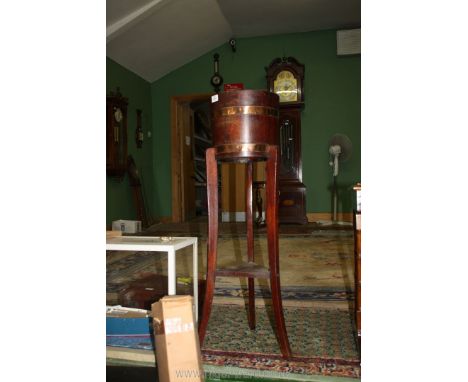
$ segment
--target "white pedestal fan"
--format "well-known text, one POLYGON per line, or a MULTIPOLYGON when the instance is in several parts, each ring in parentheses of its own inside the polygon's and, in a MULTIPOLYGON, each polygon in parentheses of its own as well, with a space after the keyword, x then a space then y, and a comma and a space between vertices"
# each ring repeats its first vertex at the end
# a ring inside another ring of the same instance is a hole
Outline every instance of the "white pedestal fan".
POLYGON ((329 149, 330 159, 329 164, 332 168, 333 172, 333 185, 332 189, 333 197, 333 223, 337 223, 337 207, 338 201, 337 182, 337 178, 339 173, 340 163, 346 161, 350 158, 352 151, 352 144, 350 139, 346 135, 342 134, 336 134, 332 136, 329 142, 329 149))

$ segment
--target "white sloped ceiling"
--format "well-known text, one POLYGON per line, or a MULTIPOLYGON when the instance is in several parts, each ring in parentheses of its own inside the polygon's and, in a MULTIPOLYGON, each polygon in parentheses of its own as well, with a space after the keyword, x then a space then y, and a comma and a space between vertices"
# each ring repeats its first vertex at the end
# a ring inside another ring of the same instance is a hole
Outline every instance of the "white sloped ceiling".
POLYGON ((107 0, 107 18, 106 23, 107 45, 107 56, 147 80, 152 82, 179 67, 228 41, 230 37, 247 37, 338 28, 360 27, 360 0, 134 0, 107 0))

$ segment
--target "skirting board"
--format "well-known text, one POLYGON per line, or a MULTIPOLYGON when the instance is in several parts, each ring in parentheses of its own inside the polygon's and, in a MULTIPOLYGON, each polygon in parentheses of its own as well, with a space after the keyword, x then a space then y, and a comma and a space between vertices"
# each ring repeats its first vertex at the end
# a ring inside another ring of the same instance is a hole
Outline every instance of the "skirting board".
MULTIPOLYGON (((332 212, 318 212, 310 213, 310 212, 306 214, 306 215, 309 222, 326 221, 331 221, 333 217, 332 216, 332 212)), ((337 221, 346 222, 352 222, 353 220, 353 216, 352 212, 340 212, 342 213, 337 213, 337 221)))
MULTIPOLYGON (((244 222, 246 221, 245 212, 222 212, 222 217, 221 221, 224 222, 244 222)), ((258 216, 258 212, 254 212, 254 218, 255 220, 258 216)), ((265 213, 263 210, 262 215, 263 219, 265 219, 265 213)))
MULTIPOLYGON (((222 212, 222 222, 245 222, 245 212, 222 212)), ((326 221, 332 221, 332 212, 325 212, 311 213, 307 213, 307 218, 309 222, 326 221)), ((337 213, 337 220, 343 222, 353 222, 353 215, 351 212, 337 213)), ((265 218, 265 212, 262 213, 263 218, 265 218)), ((256 212, 255 217, 259 216, 256 212)))

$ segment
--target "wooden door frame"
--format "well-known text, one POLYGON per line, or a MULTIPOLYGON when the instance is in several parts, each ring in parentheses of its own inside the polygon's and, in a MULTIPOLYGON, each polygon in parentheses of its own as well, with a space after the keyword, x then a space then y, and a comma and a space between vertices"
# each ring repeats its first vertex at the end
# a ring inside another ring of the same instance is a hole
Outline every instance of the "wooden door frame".
POLYGON ((182 161, 180 159, 182 152, 180 136, 180 132, 178 126, 177 106, 181 103, 189 103, 193 101, 200 101, 205 100, 209 101, 214 93, 203 93, 199 94, 195 94, 172 96, 170 100, 171 112, 171 173, 172 195, 172 222, 181 222, 184 220, 182 204, 184 188, 181 185, 181 165, 182 161))

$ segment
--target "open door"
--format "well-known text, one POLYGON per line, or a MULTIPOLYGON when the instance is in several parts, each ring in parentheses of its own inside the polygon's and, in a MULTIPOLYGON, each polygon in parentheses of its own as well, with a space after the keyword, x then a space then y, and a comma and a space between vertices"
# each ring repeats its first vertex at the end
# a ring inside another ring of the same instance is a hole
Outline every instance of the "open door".
POLYGON ((187 221, 194 218, 196 215, 195 196, 195 181, 194 174, 195 170, 194 161, 193 136, 194 126, 194 118, 193 111, 188 103, 178 103, 178 117, 180 136, 181 159, 180 163, 181 181, 181 217, 182 221, 187 221))
POLYGON ((171 97, 171 146, 172 152, 171 159, 172 181, 172 222, 182 222, 187 221, 196 217, 196 186, 199 182, 195 175, 196 171, 195 160, 202 160, 204 165, 204 158, 199 158, 195 152, 194 111, 190 104, 196 101, 209 101, 211 94, 201 94, 197 95, 177 96, 171 97))

